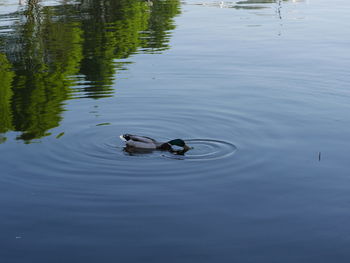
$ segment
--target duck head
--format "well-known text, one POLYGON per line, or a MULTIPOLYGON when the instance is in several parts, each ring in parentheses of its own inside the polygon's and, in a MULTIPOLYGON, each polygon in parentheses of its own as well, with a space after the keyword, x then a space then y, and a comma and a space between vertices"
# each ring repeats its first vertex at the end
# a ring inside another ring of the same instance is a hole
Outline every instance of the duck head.
POLYGON ((183 148, 183 152, 185 152, 191 149, 190 147, 186 145, 185 141, 181 139, 173 139, 175 140, 168 141, 167 144, 169 144, 171 146, 178 146, 183 148))

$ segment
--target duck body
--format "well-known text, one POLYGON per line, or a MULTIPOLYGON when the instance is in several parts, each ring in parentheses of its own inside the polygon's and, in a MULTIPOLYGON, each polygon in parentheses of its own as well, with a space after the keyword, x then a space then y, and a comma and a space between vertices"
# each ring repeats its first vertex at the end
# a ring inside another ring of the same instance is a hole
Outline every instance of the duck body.
POLYGON ((147 149, 151 150, 160 149, 162 144, 164 144, 165 143, 158 142, 150 137, 142 136, 127 134, 122 134, 124 135, 120 135, 120 137, 126 144, 126 146, 136 148, 143 149, 147 149))

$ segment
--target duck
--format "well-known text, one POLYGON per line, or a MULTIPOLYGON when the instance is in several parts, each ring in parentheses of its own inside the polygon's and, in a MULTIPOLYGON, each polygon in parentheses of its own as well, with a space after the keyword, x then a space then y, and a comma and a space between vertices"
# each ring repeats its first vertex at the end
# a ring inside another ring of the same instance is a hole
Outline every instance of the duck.
POLYGON ((157 150, 168 151, 172 153, 179 154, 183 154, 189 150, 192 148, 188 146, 187 146, 184 140, 180 139, 176 139, 165 142, 161 142, 157 141, 154 139, 146 136, 142 136, 129 134, 122 134, 124 135, 120 135, 121 140, 122 140, 126 143, 126 147, 137 149, 146 150, 157 150), (183 148, 180 150, 175 150, 171 147, 173 146, 177 146, 183 148))

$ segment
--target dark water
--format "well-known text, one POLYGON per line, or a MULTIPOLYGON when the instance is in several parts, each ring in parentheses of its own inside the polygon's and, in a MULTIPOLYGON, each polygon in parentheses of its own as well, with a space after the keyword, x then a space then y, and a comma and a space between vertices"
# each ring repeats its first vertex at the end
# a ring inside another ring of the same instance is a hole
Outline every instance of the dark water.
POLYGON ((312 262, 349 262, 350 226, 350 108, 349 99, 350 37, 349 2, 344 0, 274 1, 253 0, 234 2, 156 0, 147 2, 134 0, 46 1, 17 2, 8 0, 0 2, 0 234, 0 261, 5 263, 20 262, 312 262), (118 137, 122 132, 146 135, 161 140, 184 138, 195 148, 182 157, 160 152, 130 155, 123 151, 123 144, 118 137))

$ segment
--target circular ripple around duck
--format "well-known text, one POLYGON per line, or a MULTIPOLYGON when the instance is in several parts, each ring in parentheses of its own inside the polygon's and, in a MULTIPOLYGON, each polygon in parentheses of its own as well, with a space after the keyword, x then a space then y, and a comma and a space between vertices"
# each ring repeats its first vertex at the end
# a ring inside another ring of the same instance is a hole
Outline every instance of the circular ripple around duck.
POLYGON ((203 161, 220 159, 228 157, 232 155, 237 151, 237 147, 233 144, 224 141, 208 139, 185 139, 186 144, 193 148, 187 152, 184 156, 178 156, 170 154, 165 154, 162 156, 169 158, 189 160, 203 161))
MULTIPOLYGON (((42 155, 31 162, 31 170, 36 171, 36 174, 50 175, 50 178, 55 177, 74 179, 95 180, 120 180, 124 181, 165 180, 193 179, 207 175, 214 175, 219 170, 227 171, 229 167, 236 170, 241 166, 239 157, 235 162, 235 166, 232 166, 231 157, 237 150, 236 146, 225 141, 205 139, 191 139, 185 140, 187 144, 193 148, 182 156, 160 151, 154 151, 149 153, 139 154, 129 154, 123 150, 125 145, 117 136, 123 133, 123 129, 116 125, 107 125, 105 126, 94 126, 73 131, 67 133, 63 136, 46 138, 50 143, 43 144, 42 155), (202 161, 218 160, 222 161, 213 163, 209 165, 196 165, 202 161)), ((135 130, 135 133, 142 134, 155 134, 156 130, 139 129, 131 127, 130 130, 135 130)), ((166 140, 171 136, 167 135, 167 137, 160 137, 159 140, 166 140)), ((166 131, 161 130, 157 133, 166 134, 166 131)), ((50 183, 49 181, 43 183, 50 183)))

